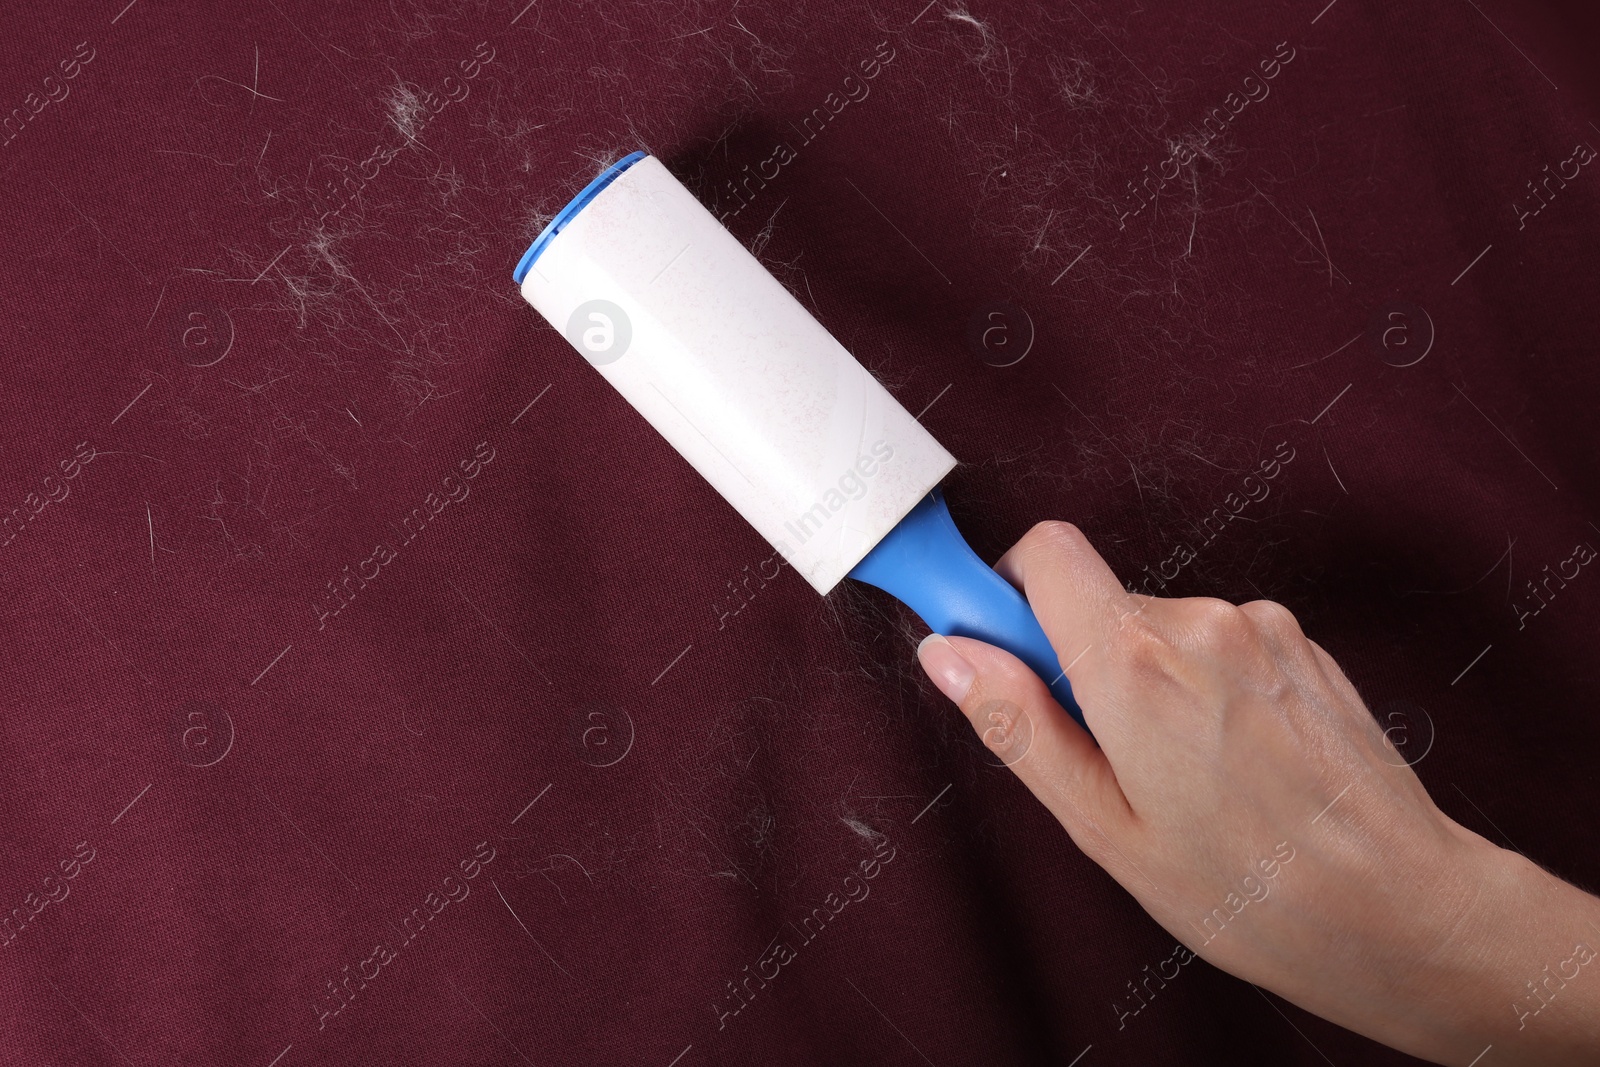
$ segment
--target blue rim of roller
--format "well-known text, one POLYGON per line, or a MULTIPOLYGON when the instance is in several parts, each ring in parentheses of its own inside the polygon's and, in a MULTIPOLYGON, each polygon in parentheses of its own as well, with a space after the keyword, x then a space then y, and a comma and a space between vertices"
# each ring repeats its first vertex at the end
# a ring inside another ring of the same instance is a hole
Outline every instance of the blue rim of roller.
POLYGON ((552 239, 592 200, 608 185, 635 163, 647 155, 645 151, 636 151, 625 156, 608 167, 579 192, 548 224, 518 262, 513 275, 515 283, 520 286, 527 273, 552 239))

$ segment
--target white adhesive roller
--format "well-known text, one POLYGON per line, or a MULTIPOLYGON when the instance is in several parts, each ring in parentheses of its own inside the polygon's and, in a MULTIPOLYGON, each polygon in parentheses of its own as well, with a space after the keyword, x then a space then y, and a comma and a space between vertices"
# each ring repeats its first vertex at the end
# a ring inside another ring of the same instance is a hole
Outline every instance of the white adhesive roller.
POLYGON ((655 158, 637 151, 607 168, 554 218, 520 260, 514 275, 523 295, 819 593, 826 594, 847 575, 883 588, 904 602, 938 633, 982 639, 1015 653, 1047 682, 1062 705, 1082 721, 1057 654, 1021 595, 974 554, 958 533, 936 487, 956 461, 655 158))
POLYGON ((520 291, 674 447, 820 593, 827 594, 952 468, 956 461, 655 157, 642 156, 615 174, 529 263, 520 291))

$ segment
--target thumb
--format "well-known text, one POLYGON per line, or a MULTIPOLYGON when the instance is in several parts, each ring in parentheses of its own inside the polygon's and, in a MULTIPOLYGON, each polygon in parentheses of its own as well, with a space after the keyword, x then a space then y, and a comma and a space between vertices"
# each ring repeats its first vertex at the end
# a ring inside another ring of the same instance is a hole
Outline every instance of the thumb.
POLYGON ((918 659, 934 684, 960 707, 987 746, 1054 815, 1086 854, 1106 866, 1108 845, 1135 817, 1103 752, 1057 702, 1039 676, 1011 653, 974 639, 931 634, 918 646, 918 659))

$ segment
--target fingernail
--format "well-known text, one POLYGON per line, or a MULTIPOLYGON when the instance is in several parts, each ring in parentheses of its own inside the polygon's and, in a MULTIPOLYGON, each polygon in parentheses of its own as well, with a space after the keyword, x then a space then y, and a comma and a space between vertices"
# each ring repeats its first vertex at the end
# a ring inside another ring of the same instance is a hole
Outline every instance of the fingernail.
POLYGON ((918 658, 928 675, 942 693, 955 703, 960 704, 965 698, 975 678, 975 670, 942 635, 934 633, 925 638, 918 647, 918 658))

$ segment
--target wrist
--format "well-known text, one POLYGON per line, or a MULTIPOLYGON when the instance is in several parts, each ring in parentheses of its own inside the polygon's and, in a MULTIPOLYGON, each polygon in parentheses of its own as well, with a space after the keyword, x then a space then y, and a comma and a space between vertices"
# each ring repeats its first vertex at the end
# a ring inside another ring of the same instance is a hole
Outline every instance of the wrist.
POLYGON ((1446 1016, 1427 1053, 1441 1063, 1501 1067, 1519 1064, 1591 1064, 1600 1056, 1600 900, 1555 877, 1517 853, 1498 848, 1478 838, 1469 866, 1480 889, 1471 917, 1444 935, 1450 946, 1440 952, 1427 980, 1436 1003, 1460 1005, 1456 1013, 1446 1016))

